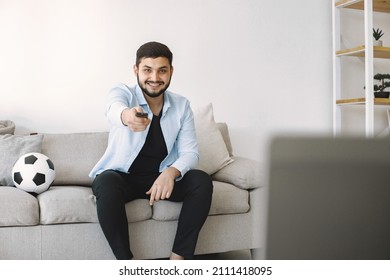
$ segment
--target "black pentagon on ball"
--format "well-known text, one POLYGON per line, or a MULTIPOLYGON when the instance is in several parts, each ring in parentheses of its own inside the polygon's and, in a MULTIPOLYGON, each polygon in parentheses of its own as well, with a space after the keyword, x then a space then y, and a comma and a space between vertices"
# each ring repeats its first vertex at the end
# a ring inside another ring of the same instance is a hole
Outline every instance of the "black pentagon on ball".
POLYGON ((25 160, 25 164, 34 164, 38 159, 36 156, 32 155, 25 157, 24 162, 25 160))
POLYGON ((23 180, 23 179, 20 172, 15 172, 14 175, 14 181, 18 184, 20 185, 23 180))
POLYGON ((38 173, 34 176, 33 181, 37 186, 38 186, 45 183, 45 175, 46 174, 38 173))
POLYGON ((50 169, 54 170, 54 166, 53 162, 49 159, 47 159, 47 163, 50 169))

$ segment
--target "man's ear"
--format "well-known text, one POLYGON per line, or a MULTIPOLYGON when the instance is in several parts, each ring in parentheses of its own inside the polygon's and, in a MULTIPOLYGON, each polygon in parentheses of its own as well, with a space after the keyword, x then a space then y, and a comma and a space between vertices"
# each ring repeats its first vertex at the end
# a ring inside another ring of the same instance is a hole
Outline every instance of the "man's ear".
POLYGON ((136 64, 134 64, 133 69, 135 75, 139 74, 138 73, 138 66, 137 68, 136 64))

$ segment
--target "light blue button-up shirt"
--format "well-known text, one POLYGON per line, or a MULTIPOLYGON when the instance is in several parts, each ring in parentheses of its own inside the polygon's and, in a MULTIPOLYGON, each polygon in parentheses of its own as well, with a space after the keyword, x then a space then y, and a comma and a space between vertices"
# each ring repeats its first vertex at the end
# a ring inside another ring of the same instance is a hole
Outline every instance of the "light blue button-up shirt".
MULTIPOLYGON (((109 136, 107 149, 101 158, 92 170, 89 175, 92 178, 105 170, 111 169, 123 172, 127 172, 142 148, 145 142, 150 126, 144 131, 140 132, 134 132, 122 123, 121 116, 122 111, 127 107, 131 108, 137 106, 142 107, 144 112, 148 113, 150 120, 152 117, 152 113, 142 92, 139 86, 129 87, 123 84, 119 84, 112 89, 109 93, 106 109, 106 116, 111 126, 109 136)), ((161 162, 160 168, 160 172, 171 166, 179 170, 182 178, 189 169, 195 168, 198 163, 199 155, 196 137, 193 113, 189 102, 185 97, 166 91, 164 94, 164 101, 163 110, 160 122, 168 153, 167 157, 161 162)))

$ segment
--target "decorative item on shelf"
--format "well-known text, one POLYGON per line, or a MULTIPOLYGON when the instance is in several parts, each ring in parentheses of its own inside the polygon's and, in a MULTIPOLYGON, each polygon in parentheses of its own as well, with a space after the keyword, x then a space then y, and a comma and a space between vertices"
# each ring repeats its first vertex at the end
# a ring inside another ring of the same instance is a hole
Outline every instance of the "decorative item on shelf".
POLYGON ((374 77, 375 80, 379 81, 379 84, 374 85, 374 96, 377 98, 389 98, 390 92, 388 91, 384 91, 386 88, 390 88, 390 74, 385 74, 377 73, 374 77))
POLYGON ((373 36, 375 40, 373 41, 373 45, 376 46, 382 46, 383 44, 384 43, 380 40, 379 39, 384 35, 383 31, 378 28, 375 30, 373 27, 373 36))

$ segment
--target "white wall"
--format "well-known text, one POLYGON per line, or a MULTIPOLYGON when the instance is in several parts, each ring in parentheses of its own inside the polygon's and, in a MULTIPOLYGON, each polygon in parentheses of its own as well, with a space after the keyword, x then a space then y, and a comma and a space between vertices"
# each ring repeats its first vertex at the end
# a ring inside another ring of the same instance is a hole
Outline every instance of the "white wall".
POLYGON ((17 133, 38 132, 79 132, 108 130, 103 114, 105 97, 110 87, 119 81, 131 84, 135 82, 132 72, 136 49, 144 42, 154 40, 166 43, 174 53, 175 72, 170 89, 188 97, 192 102, 194 108, 213 102, 216 121, 226 121, 230 127, 235 154, 263 160, 269 138, 276 133, 331 133, 332 117, 331 3, 327 0, 266 1, 262 0, 153 0, 147 1, 125 0, 50 0, 28 1, 0 0, 0 119, 11 119, 17 124, 17 133))

